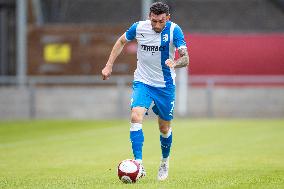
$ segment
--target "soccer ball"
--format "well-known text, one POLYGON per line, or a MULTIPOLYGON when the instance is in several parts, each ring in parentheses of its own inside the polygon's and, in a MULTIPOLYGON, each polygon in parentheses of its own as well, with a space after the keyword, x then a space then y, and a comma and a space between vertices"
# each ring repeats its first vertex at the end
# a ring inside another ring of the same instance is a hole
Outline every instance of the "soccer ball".
POLYGON ((119 179, 124 183, 135 183, 141 176, 142 172, 142 168, 139 163, 134 160, 130 159, 126 159, 126 160, 121 161, 118 166, 118 168, 117 170, 119 179))

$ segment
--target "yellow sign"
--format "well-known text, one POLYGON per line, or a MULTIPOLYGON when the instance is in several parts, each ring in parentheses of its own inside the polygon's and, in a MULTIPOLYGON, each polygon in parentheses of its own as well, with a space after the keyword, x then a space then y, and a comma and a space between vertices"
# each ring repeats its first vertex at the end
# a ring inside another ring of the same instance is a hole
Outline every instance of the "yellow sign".
POLYGON ((44 50, 44 58, 45 62, 50 63, 67 63, 70 61, 71 57, 71 47, 69 44, 63 43, 64 44, 58 43, 52 43, 54 44, 49 44, 45 45, 44 50))

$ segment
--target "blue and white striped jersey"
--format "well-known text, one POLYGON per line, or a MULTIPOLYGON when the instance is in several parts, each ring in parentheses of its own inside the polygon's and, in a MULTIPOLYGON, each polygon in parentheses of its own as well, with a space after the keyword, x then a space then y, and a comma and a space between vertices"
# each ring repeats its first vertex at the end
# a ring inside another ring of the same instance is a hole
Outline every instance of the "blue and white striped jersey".
POLYGON ((145 21, 140 21, 133 24, 126 32, 126 40, 129 41, 136 39, 138 44, 137 53, 137 68, 134 74, 134 81, 139 81, 151 86, 158 87, 164 87, 172 85, 175 85, 175 73, 174 69, 172 69, 165 65, 165 61, 168 59, 174 59, 175 53, 176 48, 186 48, 186 44, 183 33, 180 27, 176 24, 170 21, 167 22, 164 28, 161 33, 156 33, 152 28, 150 19, 145 21))

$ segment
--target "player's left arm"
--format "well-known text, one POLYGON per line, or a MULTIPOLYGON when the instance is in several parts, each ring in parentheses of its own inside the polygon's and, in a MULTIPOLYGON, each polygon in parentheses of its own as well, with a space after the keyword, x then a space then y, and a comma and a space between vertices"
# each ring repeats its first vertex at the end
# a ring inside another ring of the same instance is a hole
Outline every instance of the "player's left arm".
POLYGON ((186 44, 184 37, 184 35, 181 29, 178 25, 176 25, 173 31, 173 43, 176 48, 178 48, 178 50, 179 58, 176 60, 171 60, 169 59, 165 62, 168 67, 173 68, 178 68, 187 67, 185 66, 189 65, 189 57, 187 49, 186 44))
POLYGON ((187 48, 182 48, 178 49, 179 58, 176 60, 174 68, 175 66, 175 68, 179 68, 186 67, 188 64, 189 66, 189 57, 188 53, 187 48))
POLYGON ((167 59, 166 62, 165 62, 168 67, 173 68, 178 68, 187 67, 185 66, 189 65, 189 57, 188 53, 187 48, 181 48, 179 49, 178 50, 179 58, 175 61, 176 60, 167 59))

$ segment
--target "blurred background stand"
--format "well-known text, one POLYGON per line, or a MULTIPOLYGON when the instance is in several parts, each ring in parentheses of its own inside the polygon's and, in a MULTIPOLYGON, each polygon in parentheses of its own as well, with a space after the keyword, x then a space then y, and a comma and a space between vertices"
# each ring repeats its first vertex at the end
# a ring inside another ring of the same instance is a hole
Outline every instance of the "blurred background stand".
MULTIPOLYGON (((136 54, 137 44, 133 42, 127 44, 113 69, 113 75, 111 79, 103 82, 100 77, 101 70, 106 62, 112 47, 119 36, 136 21, 147 18, 150 4, 154 1, 146 0, 137 1, 117 0, 102 1, 98 0, 0 0, 0 119, 29 118, 67 118, 94 119, 125 118, 129 117, 129 103, 133 73, 136 68, 136 54)), ((284 47, 284 23, 283 0, 209 0, 167 0, 171 10, 171 20, 180 25, 183 30, 191 59, 189 69, 177 69, 177 98, 175 112, 176 117, 255 117, 282 118, 284 114, 284 47)))

